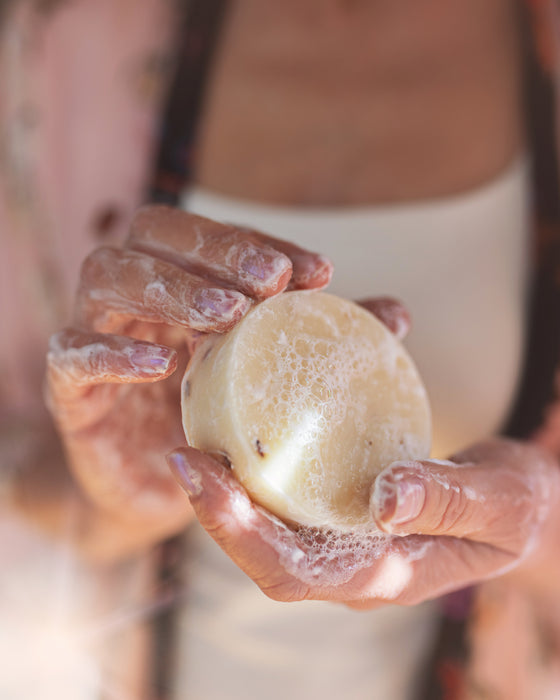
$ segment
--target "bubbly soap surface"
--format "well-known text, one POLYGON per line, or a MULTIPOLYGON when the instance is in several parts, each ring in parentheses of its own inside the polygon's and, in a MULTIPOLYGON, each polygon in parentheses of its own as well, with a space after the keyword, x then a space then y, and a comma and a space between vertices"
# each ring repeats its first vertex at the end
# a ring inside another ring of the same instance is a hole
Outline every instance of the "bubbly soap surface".
POLYGON ((236 475, 253 499, 283 520, 309 526, 350 531, 372 528, 368 505, 371 487, 378 472, 395 460, 424 459, 430 454, 431 420, 427 394, 415 366, 402 345, 383 324, 360 306, 329 294, 307 291, 282 293, 255 306, 233 330, 224 336, 213 336, 197 349, 183 380, 182 399, 183 423, 188 443, 201 450, 226 455, 236 475))

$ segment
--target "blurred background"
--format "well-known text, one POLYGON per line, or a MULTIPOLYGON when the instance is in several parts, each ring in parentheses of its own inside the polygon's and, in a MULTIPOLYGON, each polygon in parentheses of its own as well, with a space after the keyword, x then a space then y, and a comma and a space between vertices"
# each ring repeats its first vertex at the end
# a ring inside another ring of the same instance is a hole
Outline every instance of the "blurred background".
MULTIPOLYGON (((178 25, 184 26, 187 3, 164 0, 1 1, 0 6, 0 232, 3 250, 0 266, 0 300, 2 331, 0 335, 0 622, 0 697, 16 700, 40 699, 77 700, 159 698, 153 665, 154 619, 160 625, 171 599, 167 583, 160 583, 162 553, 149 551, 106 564, 102 557, 76 554, 77 531, 86 528, 78 514, 82 504, 74 500, 72 484, 63 467, 64 461, 44 405, 42 387, 48 335, 68 323, 81 262, 93 246, 122 242, 134 209, 148 196, 160 137, 163 109, 176 62, 178 25)), ((111 541, 110 529, 95 540, 111 541)))

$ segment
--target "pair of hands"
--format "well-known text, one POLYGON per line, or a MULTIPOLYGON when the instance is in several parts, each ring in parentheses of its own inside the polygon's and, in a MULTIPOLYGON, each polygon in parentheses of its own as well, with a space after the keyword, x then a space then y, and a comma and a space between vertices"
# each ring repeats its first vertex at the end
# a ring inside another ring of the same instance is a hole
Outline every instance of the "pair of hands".
MULTIPOLYGON (((148 207, 138 213, 124 249, 97 249, 84 263, 73 325, 52 338, 48 359, 47 398, 62 437, 73 473, 95 505, 156 539, 180 530, 193 516, 178 482, 187 493, 197 518, 235 562, 271 597, 279 600, 322 599, 368 608, 390 602, 411 604, 518 567, 522 561, 542 568, 557 528, 551 511, 558 501, 560 476, 554 459, 536 446, 497 439, 475 446, 446 462, 426 461, 390 465, 378 476, 371 492, 372 521, 385 535, 354 537, 291 529, 250 500, 229 469, 211 457, 185 446, 180 419, 179 381, 192 349, 203 334, 228 331, 254 303, 286 289, 320 289, 329 282, 333 268, 325 258, 253 231, 228 226, 163 207, 148 207), (162 457, 168 455, 171 473, 162 457)), ((402 338, 409 326, 406 311, 396 302, 380 298, 364 304, 402 338)))

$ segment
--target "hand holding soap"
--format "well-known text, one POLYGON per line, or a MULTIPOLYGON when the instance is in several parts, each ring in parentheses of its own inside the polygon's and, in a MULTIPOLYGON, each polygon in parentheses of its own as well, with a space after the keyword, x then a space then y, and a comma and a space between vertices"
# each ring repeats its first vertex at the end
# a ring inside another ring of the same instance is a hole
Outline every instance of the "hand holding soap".
POLYGON ((397 460, 423 459, 429 456, 431 436, 430 410, 426 392, 415 366, 402 345, 384 325, 360 306, 329 294, 307 291, 282 293, 257 305, 226 335, 209 337, 195 352, 183 380, 182 395, 183 424, 188 443, 202 451, 224 455, 251 497, 283 520, 309 526, 350 531, 370 528, 369 495, 376 476, 384 467, 397 460))

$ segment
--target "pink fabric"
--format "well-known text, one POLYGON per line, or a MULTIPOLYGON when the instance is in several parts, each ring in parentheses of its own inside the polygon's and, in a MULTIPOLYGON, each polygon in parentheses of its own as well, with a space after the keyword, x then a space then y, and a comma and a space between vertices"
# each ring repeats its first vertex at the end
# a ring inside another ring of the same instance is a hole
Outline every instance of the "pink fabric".
POLYGON ((60 4, 48 14, 37 10, 26 0, 21 0, 5 21, 0 50, 0 76, 4 89, 0 97, 0 142, 2 149, 0 176, 0 240, 3 252, 0 258, 2 341, 0 345, 0 403, 21 414, 42 412, 38 390, 44 368, 36 362, 43 355, 48 335, 67 322, 81 262, 90 249, 101 242, 95 223, 105 224, 104 242, 111 243, 124 237, 131 214, 142 198, 157 134, 158 117, 167 79, 173 27, 173 3, 163 0, 79 0, 60 4))

